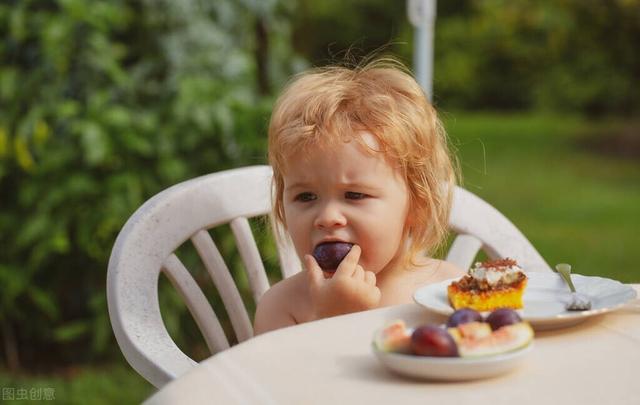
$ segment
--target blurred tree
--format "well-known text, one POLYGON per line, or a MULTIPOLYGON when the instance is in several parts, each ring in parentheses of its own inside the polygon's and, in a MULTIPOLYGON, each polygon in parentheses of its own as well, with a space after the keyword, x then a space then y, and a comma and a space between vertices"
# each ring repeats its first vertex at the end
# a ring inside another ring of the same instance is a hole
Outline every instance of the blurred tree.
POLYGON ((313 64, 319 66, 342 61, 348 51, 350 56, 355 58, 369 54, 380 48, 400 56, 406 61, 410 61, 410 30, 406 15, 406 1, 368 0, 342 1, 338 0, 300 0, 298 8, 293 16, 293 47, 313 64))
POLYGON ((555 19, 553 26, 547 28, 546 37, 549 57, 547 69, 536 80, 536 86, 533 91, 537 105, 558 109, 579 110, 591 115, 614 113, 630 116, 640 111, 640 92, 637 87, 640 80, 640 54, 637 50, 637 45, 640 41, 640 0, 617 0, 605 2, 570 0, 564 0, 556 5, 556 9, 552 10, 553 2, 549 2, 545 17, 547 21, 555 19))
POLYGON ((264 162, 267 124, 271 101, 270 89, 278 87, 302 62, 291 53, 288 22, 284 17, 292 12, 290 1, 115 0, 111 1, 61 0, 48 2, 15 0, 0 3, 0 237, 0 314, 3 361, 12 369, 44 362, 53 364, 94 359, 113 348, 105 301, 105 280, 108 257, 116 235, 129 215, 147 198, 171 184, 206 173, 237 166, 264 162))
MULTIPOLYGON (((548 110, 581 112, 587 114, 614 114, 631 115, 640 111, 640 93, 636 90, 640 74, 640 55, 636 49, 640 36, 640 0, 586 1, 578 0, 448 0, 437 2, 434 80, 434 102, 445 108, 519 110, 535 108, 548 110)), ((375 1, 302 0, 299 11, 294 15, 294 42, 296 50, 317 65, 339 60, 346 50, 354 48, 364 55, 379 49, 398 55, 408 66, 412 59, 413 31, 406 14, 406 1, 375 1)))
POLYGON ((640 76, 640 59, 634 45, 640 38, 640 2, 633 0, 621 0, 602 2, 571 0, 530 2, 526 0, 478 0, 465 3, 465 12, 447 14, 438 21, 435 76, 436 95, 445 103, 464 108, 523 109, 535 107, 548 110, 577 111, 592 115, 614 113, 628 115, 640 109, 640 99, 634 85, 640 76))

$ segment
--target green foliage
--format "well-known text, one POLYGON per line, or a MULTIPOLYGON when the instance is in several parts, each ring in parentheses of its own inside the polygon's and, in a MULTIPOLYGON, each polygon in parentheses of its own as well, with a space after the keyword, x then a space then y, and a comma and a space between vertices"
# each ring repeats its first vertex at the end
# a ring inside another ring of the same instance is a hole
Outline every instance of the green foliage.
POLYGON ((56 376, 18 376, 9 374, 0 369, 0 387, 6 390, 4 393, 3 404, 13 404, 36 403, 36 399, 40 397, 41 403, 59 403, 71 405, 95 405, 120 403, 124 404, 141 403, 153 393, 153 387, 126 365, 120 365, 101 368, 70 368, 63 370, 56 376))
POLYGON ((290 8, 285 1, 210 1, 185 0, 109 1, 64 0, 51 2, 28 0, 0 4, 0 186, 2 190, 0 201, 0 282, 4 288, 0 300, 0 318, 15 334, 22 363, 93 360, 114 346, 107 318, 105 291, 106 266, 113 243, 124 222, 142 202, 160 190, 185 179, 228 168, 265 162, 266 127, 273 96, 258 90, 257 78, 261 73, 275 88, 300 64, 288 46, 288 24, 282 17, 290 8), (264 72, 258 70, 256 56, 256 20, 266 24, 272 52, 266 55, 264 72))
POLYGON ((445 105, 472 108, 524 109, 534 107, 552 111, 577 111, 590 114, 618 113, 629 114, 640 110, 640 98, 634 88, 640 66, 635 46, 640 37, 640 2, 621 0, 602 2, 593 2, 577 0, 547 0, 535 2, 524 0, 479 0, 464 2, 460 9, 447 8, 438 21, 436 35, 435 86, 438 97, 445 105))
MULTIPOLYGON (((353 57, 364 56, 379 49, 406 57, 411 55, 407 51, 411 46, 411 37, 406 35, 409 28, 406 13, 406 1, 371 0, 354 0, 350 1, 334 0, 301 0, 299 8, 293 18, 294 27, 293 44, 296 49, 303 54, 315 65, 324 65, 341 61, 347 52, 353 57)), ((404 61, 410 63, 410 57, 404 61)))
MULTIPOLYGON (((587 1, 581 0, 448 0, 437 2, 437 15, 435 27, 434 84, 434 99, 438 106, 448 109, 516 110, 537 109, 549 111, 577 112, 591 115, 600 114, 631 115, 640 111, 640 93, 636 90, 640 62, 636 45, 640 40, 640 0, 587 1)), ((397 55, 408 65, 412 64, 414 29, 408 21, 405 1, 374 1, 302 0, 300 10, 294 21, 294 44, 297 50, 315 63, 320 64, 336 60, 346 49, 353 48, 359 53, 367 53, 379 48, 397 55)))

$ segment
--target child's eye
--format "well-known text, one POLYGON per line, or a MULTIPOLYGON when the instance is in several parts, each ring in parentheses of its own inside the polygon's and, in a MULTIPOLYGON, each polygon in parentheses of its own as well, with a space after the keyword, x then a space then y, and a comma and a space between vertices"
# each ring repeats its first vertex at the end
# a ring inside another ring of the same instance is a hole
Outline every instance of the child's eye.
POLYGON ((304 192, 299 194, 294 197, 294 201, 305 202, 312 201, 318 198, 315 194, 308 192, 304 192))
POLYGON ((358 200, 366 198, 367 196, 366 194, 358 192, 346 192, 345 194, 345 198, 349 199, 358 200))

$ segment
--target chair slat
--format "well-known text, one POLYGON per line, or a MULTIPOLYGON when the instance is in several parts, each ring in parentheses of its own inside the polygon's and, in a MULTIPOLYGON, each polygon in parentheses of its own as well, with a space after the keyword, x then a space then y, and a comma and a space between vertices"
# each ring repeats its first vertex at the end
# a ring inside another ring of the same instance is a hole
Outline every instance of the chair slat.
POLYGON ((163 264, 162 269, 165 274, 184 300, 203 336, 211 353, 215 353, 229 348, 230 346, 222 327, 214 311, 202 291, 186 268, 175 254, 171 254, 163 264))
POLYGON ((275 224, 275 221, 272 215, 270 215, 271 227, 272 228, 276 243, 279 257, 280 267, 283 278, 287 278, 301 271, 302 270, 302 266, 290 237, 287 233, 283 232, 281 228, 275 224))
POLYGON ((256 304, 259 299, 269 287, 269 283, 267 278, 265 269, 249 223, 247 219, 243 217, 233 219, 229 224, 235 237, 238 249, 243 261, 247 275, 249 284, 256 304))
POLYGON ((191 239, 197 251, 209 273, 222 299, 230 319, 237 338, 241 342, 250 338, 253 336, 253 329, 248 314, 238 290, 228 268, 214 242, 208 232, 204 230, 200 230, 193 235, 191 239))
POLYGON ((456 265, 463 270, 467 270, 472 264, 483 244, 479 239, 471 235, 465 234, 459 234, 454 240, 449 250, 445 260, 456 265))

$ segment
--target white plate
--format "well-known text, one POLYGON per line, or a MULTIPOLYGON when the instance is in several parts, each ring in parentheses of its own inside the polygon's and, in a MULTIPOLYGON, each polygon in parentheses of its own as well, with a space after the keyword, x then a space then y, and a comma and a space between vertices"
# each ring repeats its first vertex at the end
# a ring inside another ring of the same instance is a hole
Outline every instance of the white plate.
POLYGON ((371 348, 381 363, 390 371, 413 378, 446 381, 458 381, 479 379, 492 377, 503 374, 516 368, 533 348, 533 341, 529 345, 517 350, 498 355, 475 358, 445 357, 431 357, 406 354, 384 352, 377 349, 374 343, 371 348))
MULTIPOLYGON (((589 297, 592 303, 591 311, 566 311, 566 305, 570 298, 570 291, 565 283, 557 273, 545 273, 531 272, 526 274, 529 278, 523 298, 524 309, 518 311, 524 320, 528 321, 536 330, 552 329, 570 326, 583 321, 593 316, 616 310, 631 300, 636 299, 636 291, 631 287, 612 279, 572 274, 572 280, 577 290, 589 297)), ((414 294, 414 300, 428 309, 444 315, 450 315, 453 311, 447 297, 447 287, 454 279, 420 287, 414 294)))

